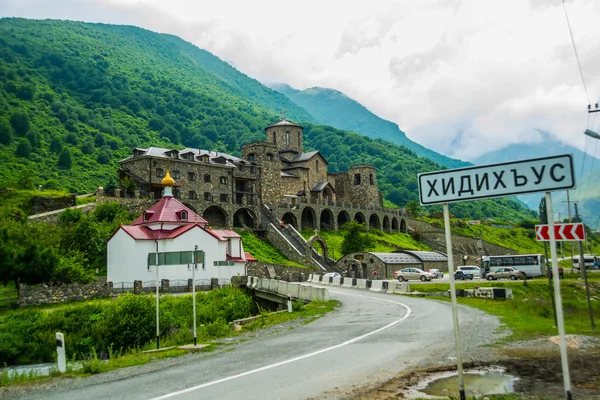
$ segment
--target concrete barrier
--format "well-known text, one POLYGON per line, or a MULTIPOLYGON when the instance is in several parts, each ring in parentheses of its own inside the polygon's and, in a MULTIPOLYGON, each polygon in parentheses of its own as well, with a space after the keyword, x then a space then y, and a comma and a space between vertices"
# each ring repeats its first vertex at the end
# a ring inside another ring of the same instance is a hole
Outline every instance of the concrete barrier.
POLYGON ((313 301, 328 301, 329 299, 329 293, 327 289, 325 288, 312 287, 311 290, 311 296, 310 300, 313 301))
POLYGON ((347 277, 345 277, 342 286, 345 287, 352 287, 353 285, 353 278, 347 277))
POLYGON ((343 278, 339 277, 334 277, 333 280, 332 285, 337 285, 337 286, 341 285, 341 282, 343 278))
POLYGON ((356 280, 357 284, 358 285, 356 285, 358 289, 365 289, 367 286, 367 280, 365 279, 358 279, 356 280))
POLYGON ((269 289, 271 292, 278 293, 279 280, 271 279, 269 281, 269 289))
POLYGON ((316 283, 320 283, 320 275, 315 275, 317 274, 313 275, 311 282, 316 283))
POLYGON ((372 280, 371 282, 371 286, 369 290, 372 291, 377 292, 381 292, 383 284, 383 280, 372 280))
POLYGON ((410 293, 410 287, 409 283, 406 282, 390 281, 388 283, 388 289, 387 293, 410 293))
POLYGON ((289 283, 288 286, 288 291, 290 296, 294 299, 295 299, 299 298, 300 292, 300 284, 296 283, 289 283))
POLYGON ((269 284, 267 279, 265 278, 258 278, 255 287, 257 289, 268 290, 269 287, 268 286, 269 284))
POLYGON ((311 282, 310 281, 312 280, 313 274, 309 274, 307 281, 311 282))
POLYGON ((278 288, 277 293, 281 295, 286 296, 288 295, 288 289, 289 283, 286 281, 279 281, 278 284, 278 288))
POLYGON ((465 297, 474 297, 494 299, 512 299, 513 297, 512 293, 512 289, 508 288, 488 288, 482 288, 471 290, 465 290, 465 297))
POLYGON ((299 294, 298 298, 303 300, 310 301, 311 299, 311 292, 312 286, 306 285, 299 285, 299 294))

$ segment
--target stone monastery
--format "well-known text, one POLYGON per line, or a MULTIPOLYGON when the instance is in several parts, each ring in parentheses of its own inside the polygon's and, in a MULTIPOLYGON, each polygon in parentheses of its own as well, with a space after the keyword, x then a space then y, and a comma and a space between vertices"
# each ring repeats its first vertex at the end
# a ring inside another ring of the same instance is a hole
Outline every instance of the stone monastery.
POLYGON ((260 215, 266 208, 276 218, 298 229, 339 229, 345 222, 356 220, 370 227, 392 232, 399 231, 406 232, 405 214, 400 209, 384 209, 381 192, 377 188, 376 169, 370 165, 351 166, 347 172, 329 173, 327 161, 319 151, 303 152, 303 127, 283 118, 282 120, 265 128, 267 141, 250 143, 242 146, 242 158, 223 153, 189 148, 178 150, 152 147, 144 149, 135 147, 131 156, 120 161, 120 178, 130 177, 135 181, 140 197, 160 198, 165 185, 162 181, 168 169, 174 180, 173 196, 202 217, 213 227, 246 227, 258 229, 262 223, 260 215))

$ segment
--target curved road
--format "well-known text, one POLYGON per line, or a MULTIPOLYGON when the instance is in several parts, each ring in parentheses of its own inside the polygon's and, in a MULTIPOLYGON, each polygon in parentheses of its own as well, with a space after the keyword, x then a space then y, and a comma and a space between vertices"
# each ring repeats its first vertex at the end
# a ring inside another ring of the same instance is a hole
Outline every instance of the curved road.
MULTIPOLYGON (((426 299, 389 295, 354 289, 337 288, 330 288, 330 297, 340 301, 342 305, 335 311, 313 322, 282 333, 237 344, 234 351, 202 354, 189 363, 158 370, 121 377, 116 371, 73 382, 61 387, 47 388, 42 392, 29 393, 29 398, 36 399, 178 399, 278 399, 337 398, 344 397, 356 388, 390 379, 401 371, 412 366, 453 362, 454 344, 450 303, 426 299)), ((477 350, 477 346, 489 342, 499 324, 495 318, 473 309, 461 307, 459 315, 465 360, 477 350)))

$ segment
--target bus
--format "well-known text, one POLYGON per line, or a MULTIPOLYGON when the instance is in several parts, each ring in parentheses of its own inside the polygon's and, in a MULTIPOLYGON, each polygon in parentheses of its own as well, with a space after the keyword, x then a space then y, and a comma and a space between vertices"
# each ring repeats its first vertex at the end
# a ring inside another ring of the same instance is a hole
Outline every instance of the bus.
MULTIPOLYGON (((585 254, 584 257, 584 263, 586 270, 593 269, 595 267, 594 263, 598 261, 598 258, 591 255, 585 254)), ((580 263, 581 256, 575 256, 572 260, 574 269, 580 269, 580 263)))
POLYGON ((493 271, 500 267, 512 267, 522 272, 525 278, 530 278, 546 275, 546 260, 544 254, 527 254, 525 255, 486 256, 482 257, 481 262, 480 277, 485 279, 485 276, 488 272, 493 271))

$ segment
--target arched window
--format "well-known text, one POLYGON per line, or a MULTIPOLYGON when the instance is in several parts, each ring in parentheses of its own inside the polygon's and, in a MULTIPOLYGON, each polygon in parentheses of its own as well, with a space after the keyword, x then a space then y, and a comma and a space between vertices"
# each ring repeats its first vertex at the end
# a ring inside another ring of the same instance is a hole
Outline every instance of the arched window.
POLYGON ((373 185, 374 185, 374 177, 372 173, 371 172, 369 176, 370 180, 370 184, 373 185))
POLYGON ((186 220, 188 219, 188 215, 187 211, 181 211, 181 220, 186 220))
POLYGON ((290 135, 289 131, 286 131, 286 146, 289 146, 290 144, 290 135))

